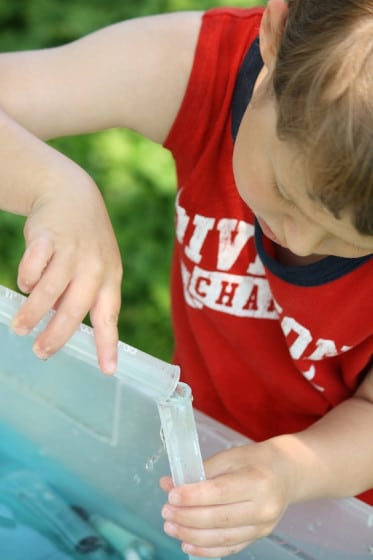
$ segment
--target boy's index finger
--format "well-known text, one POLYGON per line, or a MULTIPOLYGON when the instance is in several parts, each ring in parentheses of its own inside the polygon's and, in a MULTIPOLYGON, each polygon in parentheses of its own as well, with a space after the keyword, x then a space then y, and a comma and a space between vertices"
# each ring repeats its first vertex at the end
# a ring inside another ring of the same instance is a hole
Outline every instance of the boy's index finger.
POLYGON ((118 339, 118 329, 116 323, 105 328, 105 330, 97 332, 97 327, 94 331, 96 343, 98 360, 99 366, 102 372, 108 375, 113 375, 117 369, 118 339))

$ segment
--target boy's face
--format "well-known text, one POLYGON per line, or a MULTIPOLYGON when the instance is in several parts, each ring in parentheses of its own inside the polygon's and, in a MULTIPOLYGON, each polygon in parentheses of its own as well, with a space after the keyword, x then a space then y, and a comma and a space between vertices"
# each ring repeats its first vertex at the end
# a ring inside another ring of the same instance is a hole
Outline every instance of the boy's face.
POLYGON ((309 196, 302 163, 290 145, 279 140, 276 134, 276 120, 275 103, 273 99, 261 99, 257 102, 257 96, 266 81, 265 77, 256 90, 242 121, 237 137, 234 150, 233 165, 237 188, 242 198, 254 213, 260 224, 265 235, 294 254, 303 257, 314 255, 333 255, 342 257, 355 258, 373 253, 373 237, 360 234, 353 226, 347 213, 338 219, 328 210, 309 196))

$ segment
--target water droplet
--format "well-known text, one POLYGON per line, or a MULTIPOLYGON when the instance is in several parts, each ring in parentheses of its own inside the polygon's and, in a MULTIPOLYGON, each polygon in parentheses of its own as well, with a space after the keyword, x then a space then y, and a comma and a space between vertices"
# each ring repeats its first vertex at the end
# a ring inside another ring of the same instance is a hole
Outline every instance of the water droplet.
POLYGON ((141 477, 137 474, 136 473, 133 477, 133 479, 134 483, 138 485, 138 483, 139 485, 141 481, 141 477))
POLYGON ((164 446, 162 443, 162 445, 152 456, 146 463, 145 468, 148 472, 152 472, 154 468, 154 465, 157 463, 164 452, 164 446))
POLYGON ((165 438, 164 433, 162 428, 161 426, 160 433, 160 437, 164 450, 166 447, 165 438))
POLYGON ((148 460, 145 466, 146 471, 151 472, 154 470, 154 463, 153 458, 152 458, 148 460))

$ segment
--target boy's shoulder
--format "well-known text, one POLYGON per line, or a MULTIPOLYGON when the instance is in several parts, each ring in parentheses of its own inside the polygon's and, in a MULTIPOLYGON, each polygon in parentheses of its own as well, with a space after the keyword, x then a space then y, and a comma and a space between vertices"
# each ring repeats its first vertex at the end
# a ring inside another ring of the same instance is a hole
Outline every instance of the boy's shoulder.
POLYGON ((241 8, 237 7, 216 7, 208 10, 204 13, 204 17, 226 17, 240 20, 254 18, 258 17, 261 19, 264 11, 264 7, 241 8))
POLYGON ((264 10, 263 8, 233 8, 217 7, 203 13, 200 34, 200 41, 208 47, 216 48, 218 56, 222 58, 225 56, 232 58, 232 64, 234 67, 234 60, 237 55, 241 60, 254 40, 258 37, 260 25, 264 10))

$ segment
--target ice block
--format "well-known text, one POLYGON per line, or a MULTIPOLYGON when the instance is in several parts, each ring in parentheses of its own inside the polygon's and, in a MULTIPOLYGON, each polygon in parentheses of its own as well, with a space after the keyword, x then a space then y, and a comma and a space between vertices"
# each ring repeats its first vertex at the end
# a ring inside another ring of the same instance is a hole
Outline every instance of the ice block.
MULTIPOLYGON (((158 403, 158 408, 160 416, 163 436, 169 462, 172 477, 174 485, 181 485, 205 480, 205 476, 197 431, 192 404, 192 392, 190 387, 186 383, 179 382, 176 387, 175 391, 168 399, 158 403)), ((189 555, 189 560, 197 560, 197 557, 189 555)))

